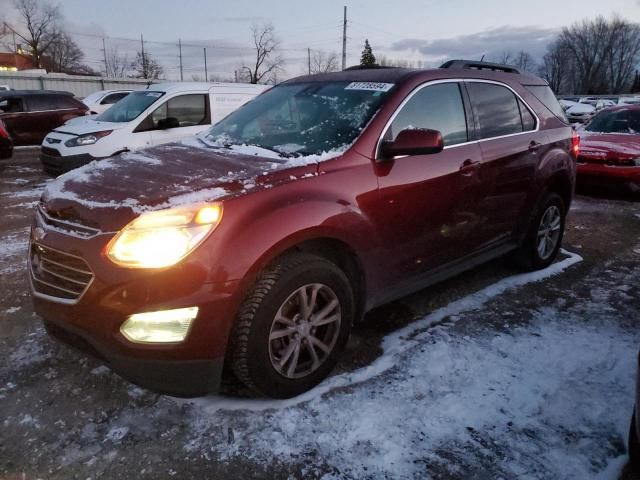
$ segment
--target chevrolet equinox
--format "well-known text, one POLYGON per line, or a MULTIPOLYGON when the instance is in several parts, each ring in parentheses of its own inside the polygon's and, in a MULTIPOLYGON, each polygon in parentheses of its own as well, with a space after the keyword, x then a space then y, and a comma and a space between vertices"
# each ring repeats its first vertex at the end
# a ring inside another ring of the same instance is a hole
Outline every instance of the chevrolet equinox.
POLYGON ((122 376, 148 388, 175 395, 197 395, 217 390, 224 368, 259 394, 285 399, 310 389, 328 376, 344 349, 353 324, 369 310, 507 253, 527 269, 542 269, 552 263, 559 249, 574 187, 578 142, 547 82, 506 66, 453 60, 436 70, 360 69, 295 78, 266 91, 206 131, 187 140, 95 161, 50 183, 43 194, 32 225, 28 270, 35 307, 51 334, 104 359, 122 376))

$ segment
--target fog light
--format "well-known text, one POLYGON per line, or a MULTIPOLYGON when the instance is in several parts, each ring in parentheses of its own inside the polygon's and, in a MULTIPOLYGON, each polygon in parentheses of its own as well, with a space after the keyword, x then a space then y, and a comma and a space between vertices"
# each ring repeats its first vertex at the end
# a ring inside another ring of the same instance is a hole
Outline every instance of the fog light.
POLYGON ((131 342, 140 343, 174 343, 183 341, 186 337, 192 322, 197 317, 198 311, 198 307, 185 308, 143 313, 131 315, 120 328, 121 333, 131 342))

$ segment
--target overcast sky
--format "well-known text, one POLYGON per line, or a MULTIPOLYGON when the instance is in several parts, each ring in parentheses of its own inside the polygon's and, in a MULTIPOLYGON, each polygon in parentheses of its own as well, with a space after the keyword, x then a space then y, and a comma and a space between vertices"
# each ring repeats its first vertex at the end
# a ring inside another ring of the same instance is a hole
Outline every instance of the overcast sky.
MULTIPOLYGON (((584 18, 616 14, 631 21, 640 21, 640 0, 539 0, 532 2, 505 0, 403 0, 394 2, 379 0, 348 1, 324 0, 319 2, 293 1, 236 0, 229 2, 206 0, 59 0, 70 30, 99 37, 79 36, 75 37, 85 51, 87 63, 99 70, 102 57, 102 41, 99 36, 138 38, 144 33, 146 48, 162 62, 169 78, 178 74, 178 37, 185 45, 207 45, 209 72, 230 75, 243 60, 250 60, 250 28, 253 23, 272 22, 281 41, 288 77, 300 74, 305 68, 306 48, 340 52, 341 44, 343 4, 348 6, 348 64, 357 64, 365 37, 369 39, 376 55, 397 59, 418 60, 435 64, 447 58, 478 58, 484 54, 487 59, 498 60, 503 52, 525 50, 537 57, 542 55, 549 41, 561 27, 584 18), (166 46, 155 42, 170 42, 166 46)), ((203 74, 204 61, 202 47, 185 46, 182 51, 185 80, 195 74, 203 74)), ((138 44, 121 40, 107 40, 107 49, 115 48, 134 57, 138 44)), ((10 0, 0 0, 0 8, 6 13, 10 0)))

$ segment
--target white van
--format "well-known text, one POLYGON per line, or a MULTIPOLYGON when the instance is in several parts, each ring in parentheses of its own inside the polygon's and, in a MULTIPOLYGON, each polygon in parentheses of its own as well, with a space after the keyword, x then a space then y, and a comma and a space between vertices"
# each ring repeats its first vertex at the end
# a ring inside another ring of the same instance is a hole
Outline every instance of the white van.
POLYGON ((57 175, 95 160, 105 158, 126 151, 132 151, 156 145, 177 141, 205 130, 245 103, 264 91, 267 87, 258 85, 227 83, 183 83, 150 84, 146 89, 132 92, 99 116, 85 117, 80 121, 71 121, 55 129, 46 136, 42 144, 40 158, 45 171, 52 175, 57 175))

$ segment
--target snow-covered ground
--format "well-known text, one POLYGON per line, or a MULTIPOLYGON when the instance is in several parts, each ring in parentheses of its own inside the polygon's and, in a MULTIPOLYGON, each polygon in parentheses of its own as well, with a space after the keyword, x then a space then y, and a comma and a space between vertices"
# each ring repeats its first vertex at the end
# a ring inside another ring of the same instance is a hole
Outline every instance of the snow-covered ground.
POLYGON ((616 479, 626 461, 624 444, 633 402, 634 379, 640 336, 638 312, 640 305, 640 204, 580 198, 570 216, 564 255, 546 271, 523 275, 501 262, 495 262, 369 314, 364 325, 356 327, 345 360, 330 378, 301 398, 283 401, 243 398, 241 390, 189 400, 160 396, 129 384, 97 361, 49 339, 31 309, 24 280, 24 255, 28 215, 20 205, 31 198, 19 192, 34 189, 43 182, 35 173, 20 173, 14 168, 2 177, 0 244, 0 435, 0 477, 32 478, 342 478, 616 479), (10 176, 30 181, 9 183, 3 179, 10 176))

